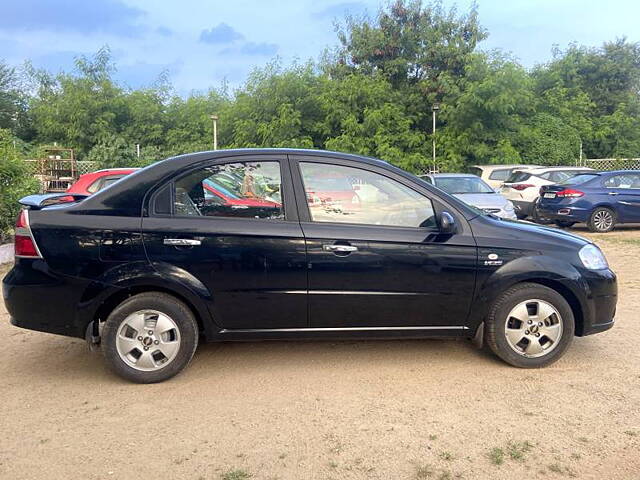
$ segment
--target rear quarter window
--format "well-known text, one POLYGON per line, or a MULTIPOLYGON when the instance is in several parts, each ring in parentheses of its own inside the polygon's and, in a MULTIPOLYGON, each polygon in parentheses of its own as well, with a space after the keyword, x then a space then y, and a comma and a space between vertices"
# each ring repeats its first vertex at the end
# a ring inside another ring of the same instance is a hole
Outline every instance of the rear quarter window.
POLYGON ((530 173, 519 171, 515 171, 517 172, 513 172, 507 179, 506 182, 509 183, 515 183, 525 181, 529 179, 532 175, 530 173))
POLYGON ((494 180, 504 181, 508 179, 510 175, 512 170, 510 169, 498 169, 493 171, 492 171, 490 175, 489 174, 489 179, 494 180))

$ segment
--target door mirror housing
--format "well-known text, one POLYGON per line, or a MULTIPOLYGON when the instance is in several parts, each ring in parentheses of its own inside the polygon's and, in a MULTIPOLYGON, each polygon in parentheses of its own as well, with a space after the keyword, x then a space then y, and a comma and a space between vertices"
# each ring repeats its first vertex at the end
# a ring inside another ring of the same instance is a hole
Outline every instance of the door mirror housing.
POLYGON ((443 233, 451 234, 456 232, 457 226, 456 228, 456 223, 455 219, 451 213, 445 211, 440 214, 439 218, 440 230, 443 233))

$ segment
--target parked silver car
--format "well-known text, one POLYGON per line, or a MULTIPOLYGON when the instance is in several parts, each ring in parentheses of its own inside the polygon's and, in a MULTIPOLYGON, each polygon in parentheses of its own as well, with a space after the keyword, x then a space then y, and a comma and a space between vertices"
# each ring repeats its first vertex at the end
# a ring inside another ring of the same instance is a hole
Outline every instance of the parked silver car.
POLYGON ((478 176, 470 174, 442 173, 423 175, 419 177, 450 194, 458 198, 466 203, 481 209, 487 213, 491 213, 504 218, 516 220, 516 216, 513 203, 494 190, 478 176))

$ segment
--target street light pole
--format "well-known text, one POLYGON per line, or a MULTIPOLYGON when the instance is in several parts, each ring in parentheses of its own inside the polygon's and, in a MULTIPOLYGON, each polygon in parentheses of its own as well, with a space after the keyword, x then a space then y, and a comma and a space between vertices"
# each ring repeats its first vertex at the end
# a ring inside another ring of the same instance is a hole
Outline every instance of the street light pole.
POLYGON ((439 105, 435 103, 432 107, 432 145, 433 167, 433 173, 437 172, 436 153, 436 142, 435 138, 436 128, 436 113, 439 109, 439 105))
POLYGON ((213 126, 213 150, 217 150, 217 121, 219 117, 216 115, 210 115, 211 120, 212 118, 213 126))

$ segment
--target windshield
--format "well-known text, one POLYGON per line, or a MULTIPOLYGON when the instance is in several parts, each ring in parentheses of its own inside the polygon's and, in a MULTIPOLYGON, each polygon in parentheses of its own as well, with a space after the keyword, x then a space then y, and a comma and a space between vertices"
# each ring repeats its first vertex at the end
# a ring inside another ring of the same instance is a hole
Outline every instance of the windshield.
POLYGON ((559 182, 559 184, 564 185, 575 185, 579 184, 584 183, 596 177, 599 174, 591 173, 581 173, 581 174, 574 176, 559 182))
POLYGON ((467 194, 471 193, 476 194, 484 194, 495 193, 484 181, 479 178, 469 177, 436 177, 434 180, 437 187, 450 194, 467 194))

